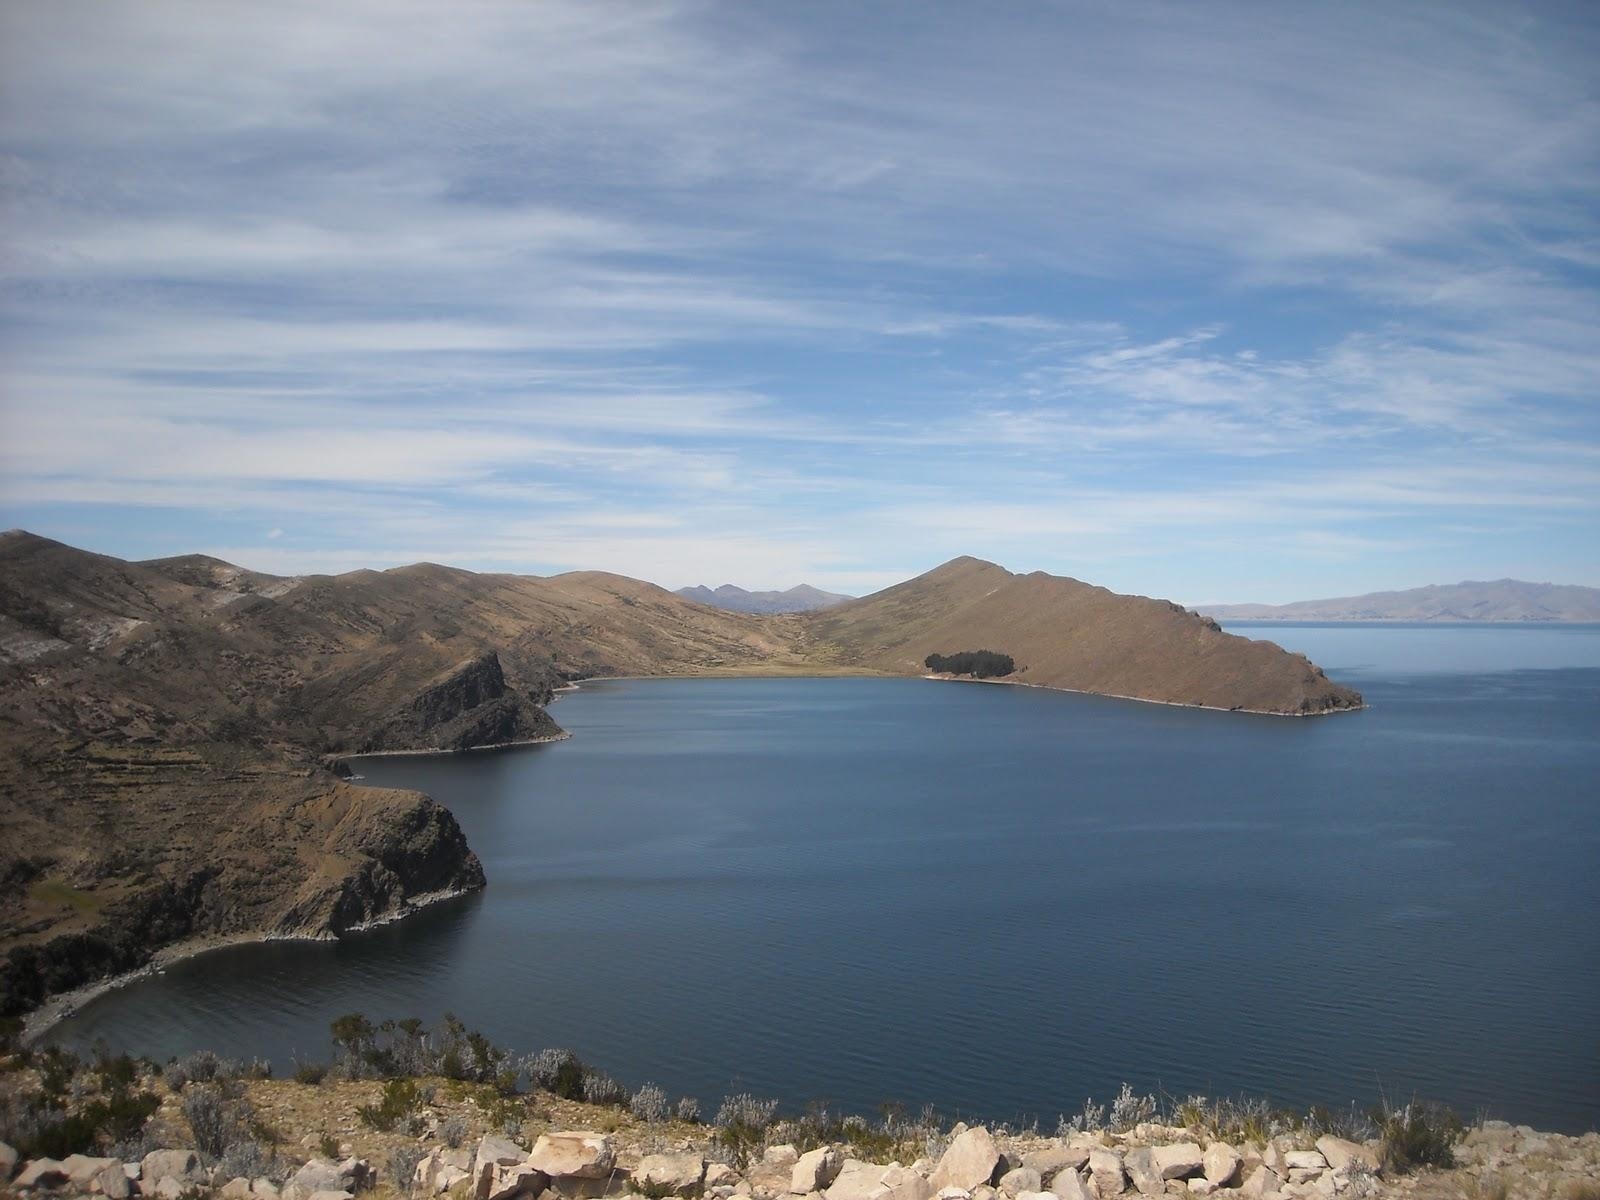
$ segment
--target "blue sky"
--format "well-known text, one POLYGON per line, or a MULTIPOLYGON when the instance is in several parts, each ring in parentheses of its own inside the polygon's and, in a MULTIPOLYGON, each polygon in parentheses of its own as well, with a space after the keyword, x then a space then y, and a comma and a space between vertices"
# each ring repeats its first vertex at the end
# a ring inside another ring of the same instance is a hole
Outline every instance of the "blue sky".
POLYGON ((129 558, 200 550, 281 574, 430 561, 539 574, 596 567, 662 582, 873 590, 964 552, 1185 602, 1276 601, 1504 575, 1600 586, 1600 16, 1594 5, 1176 3, 859 4, 283 2, 26 0, 0 7, 0 521, 129 558))

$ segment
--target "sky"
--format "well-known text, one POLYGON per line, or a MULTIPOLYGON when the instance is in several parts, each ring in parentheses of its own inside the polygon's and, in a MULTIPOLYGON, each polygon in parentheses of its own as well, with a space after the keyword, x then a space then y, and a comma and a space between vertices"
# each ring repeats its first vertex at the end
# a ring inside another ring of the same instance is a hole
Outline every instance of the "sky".
POLYGON ((534 574, 601 568, 658 582, 868 592, 965 554, 1189 603, 1290 600, 1503 576, 1600 586, 1600 6, 1493 3, 816 3, 140 0, 8 0, 0 20, 0 522, 129 559, 200 551, 283 575, 431 562, 534 574))

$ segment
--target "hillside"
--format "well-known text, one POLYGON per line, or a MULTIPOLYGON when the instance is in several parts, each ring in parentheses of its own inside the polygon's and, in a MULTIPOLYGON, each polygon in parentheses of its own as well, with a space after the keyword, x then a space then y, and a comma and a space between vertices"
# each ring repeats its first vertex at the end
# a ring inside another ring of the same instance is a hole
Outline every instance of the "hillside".
POLYGON ((1478 622, 1600 622, 1600 589, 1504 579, 1485 582, 1473 581, 1278 605, 1242 604, 1204 606, 1201 612, 1219 619, 1343 621, 1478 622))
POLYGON ((1040 572, 1018 576, 990 562, 963 557, 908 582, 808 618, 817 640, 835 646, 839 661, 894 673, 920 671, 926 655, 982 648, 1008 654, 1016 660, 1015 682, 1187 705, 1301 715, 1361 707, 1360 694, 1330 682, 1314 664, 1273 644, 1225 634, 1211 621, 1165 601, 1119 595, 1085 583, 1040 572))
POLYGON ((749 591, 731 584, 725 584, 713 589, 701 585, 677 589, 675 594, 689 601, 730 611, 758 614, 776 614, 806 612, 828 608, 847 601, 854 597, 828 592, 803 584, 781 591, 749 591))
POLYGON ((815 613, 765 616, 734 613, 693 603, 648 583, 593 571, 540 578, 476 573, 430 564, 333 576, 272 577, 199 555, 130 563, 17 531, 0 534, 0 1015, 28 1008, 46 995, 143 963, 156 948, 195 938, 267 934, 331 935, 485 881, 451 813, 418 793, 353 788, 338 778, 338 756, 380 750, 450 750, 563 737, 544 707, 561 681, 599 675, 755 673, 923 673, 926 654, 984 647, 1015 656, 1017 681, 1180 703, 1301 715, 1360 705, 1357 694, 1331 684, 1306 659, 1228 634, 1175 606, 1039 574, 1019 576, 977 559, 960 559, 894 588, 815 613))

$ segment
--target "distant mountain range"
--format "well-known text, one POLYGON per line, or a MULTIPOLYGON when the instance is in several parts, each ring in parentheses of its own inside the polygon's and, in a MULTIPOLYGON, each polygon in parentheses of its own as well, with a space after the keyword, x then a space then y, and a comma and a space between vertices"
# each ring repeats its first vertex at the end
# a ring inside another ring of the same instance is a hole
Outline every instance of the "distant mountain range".
POLYGON ((1211 605, 1198 610, 1217 619, 1353 621, 1482 622, 1600 622, 1600 589, 1503 579, 1483 582, 1473 581, 1277 605, 1251 604, 1211 605))
POLYGON ((678 589, 676 594, 690 601, 730 611, 758 614, 776 614, 814 611, 829 608, 856 597, 828 592, 804 584, 782 591, 750 591, 731 584, 725 584, 714 589, 701 585, 678 589))

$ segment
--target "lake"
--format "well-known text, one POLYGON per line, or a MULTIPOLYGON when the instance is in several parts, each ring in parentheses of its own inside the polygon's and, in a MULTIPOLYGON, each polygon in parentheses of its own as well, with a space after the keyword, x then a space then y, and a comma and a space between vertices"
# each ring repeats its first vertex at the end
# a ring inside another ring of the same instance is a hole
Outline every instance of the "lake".
POLYGON ((649 1079, 710 1109, 735 1090, 868 1112, 887 1099, 967 1118, 1054 1121, 1128 1082, 1141 1092, 1262 1095, 1298 1107, 1426 1097, 1553 1130, 1600 1127, 1600 628, 1229 625, 1304 652, 1367 696, 1369 710, 1308 721, 1226 714, 1011 687, 904 679, 630 680, 587 684, 554 707, 570 742, 459 757, 362 759, 367 782, 424 788, 453 809, 485 864, 487 891, 338 943, 244 946, 191 959, 88 1004, 53 1035, 81 1047, 97 1038, 160 1058, 204 1046, 238 1056, 326 1059, 328 1021, 345 1011, 436 1019, 448 1010, 518 1051, 568 1045, 633 1087, 649 1079))

